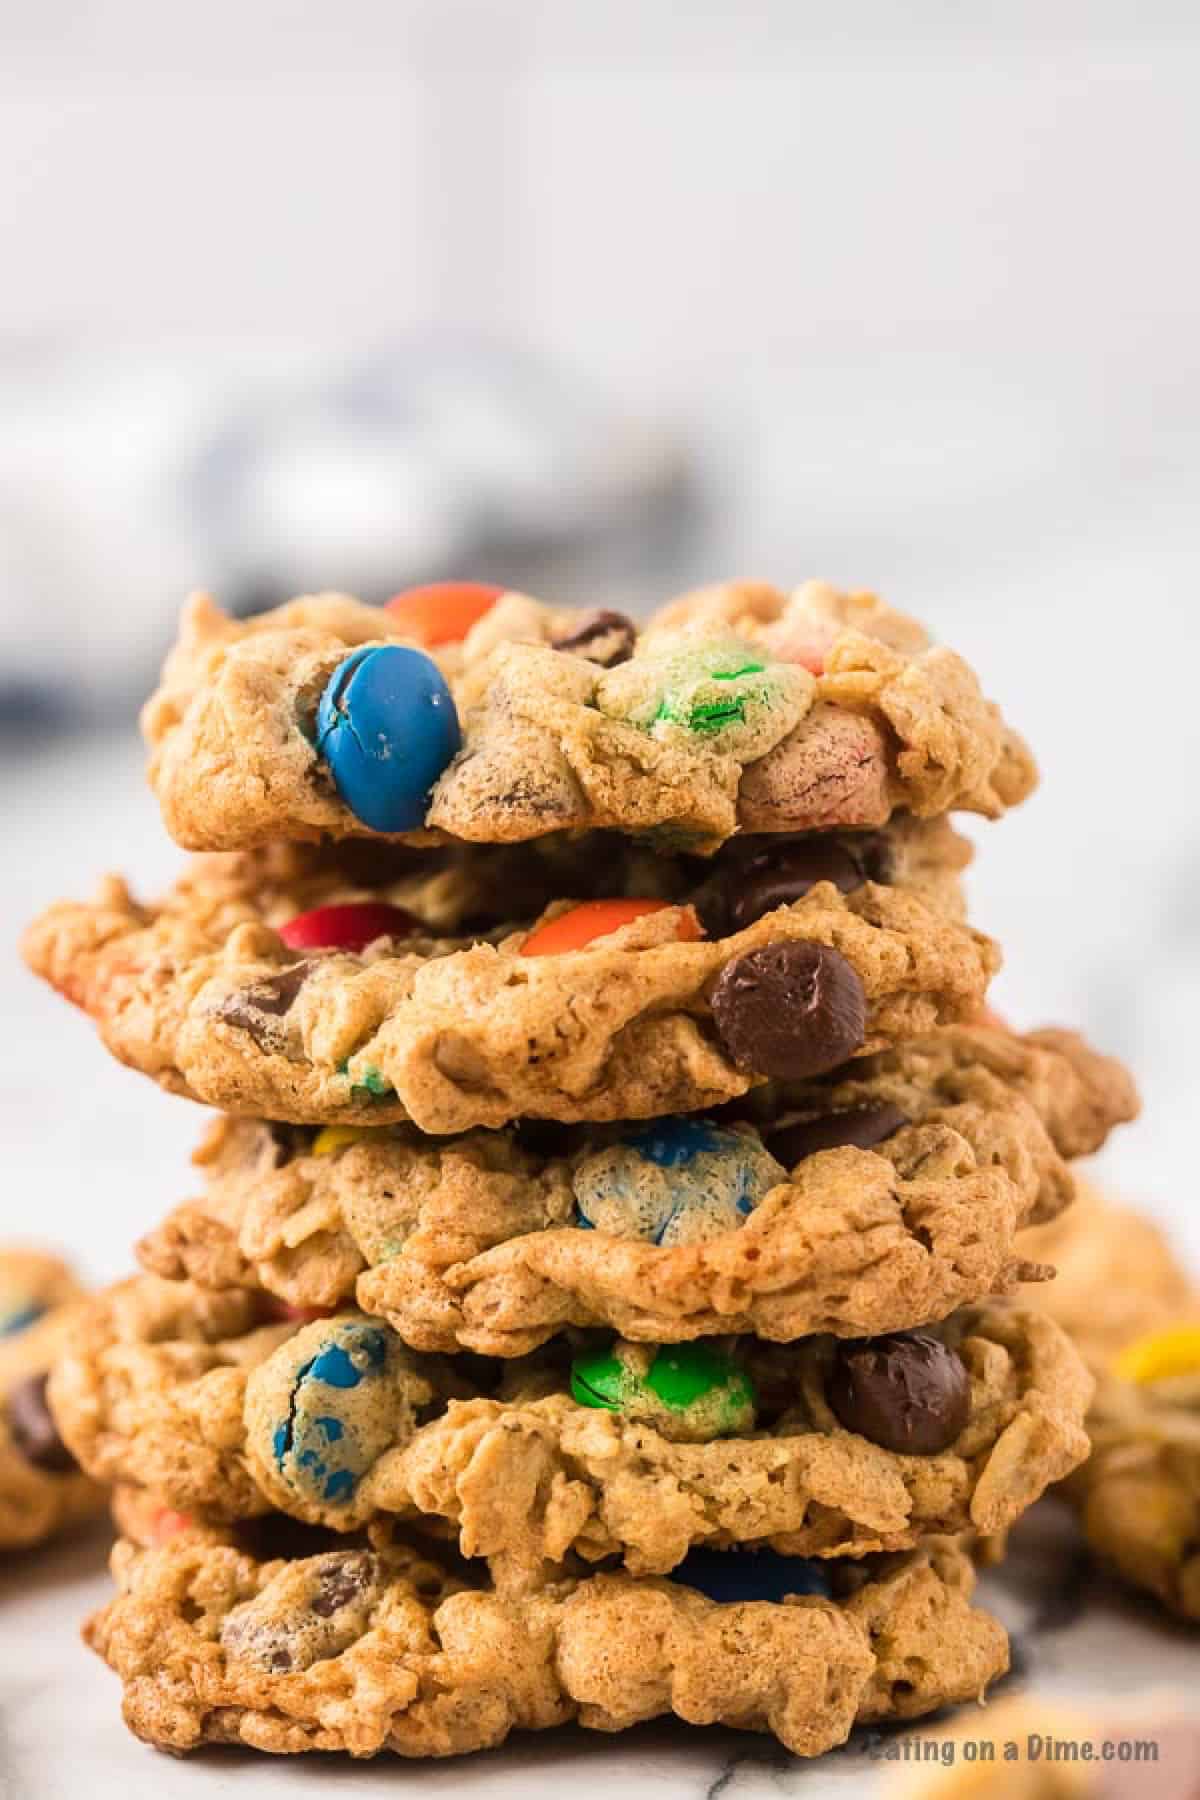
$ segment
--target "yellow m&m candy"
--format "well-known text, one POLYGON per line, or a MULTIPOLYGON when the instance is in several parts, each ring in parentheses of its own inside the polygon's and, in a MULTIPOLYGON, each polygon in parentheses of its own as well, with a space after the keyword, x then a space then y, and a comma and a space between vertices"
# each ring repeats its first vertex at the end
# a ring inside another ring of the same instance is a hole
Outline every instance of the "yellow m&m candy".
POLYGON ((344 1147, 373 1135, 372 1128, 345 1126, 326 1126, 318 1133, 311 1146, 311 1154, 318 1156, 327 1156, 335 1154, 344 1147))
POLYGON ((1200 1323, 1171 1327, 1138 1340, 1128 1346, 1114 1359, 1114 1371, 1125 1380, 1141 1385, 1200 1372, 1200 1323))

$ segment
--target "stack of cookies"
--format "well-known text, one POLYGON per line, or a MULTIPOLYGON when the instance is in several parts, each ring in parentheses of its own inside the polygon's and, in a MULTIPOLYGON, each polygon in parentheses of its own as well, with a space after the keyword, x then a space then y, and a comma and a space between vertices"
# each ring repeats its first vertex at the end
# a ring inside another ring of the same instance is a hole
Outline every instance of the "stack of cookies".
POLYGON ((971 1539, 998 1534, 1084 1458, 1091 1378, 1064 1332, 1016 1293, 1050 1275, 1015 1240, 1072 1198, 1070 1159, 1094 1150, 1135 1105, 1127 1076, 1068 1032, 1011 1033, 985 1009, 998 949, 965 923, 955 809, 996 818, 1033 788, 1031 758, 961 659, 870 596, 738 584, 686 595, 639 628, 615 612, 571 612, 489 589, 420 590, 379 609, 320 595, 239 624, 196 599, 143 718, 165 824, 193 859, 165 899, 146 906, 113 877, 92 904, 58 904, 28 932, 28 962, 91 1017, 111 1052, 167 1089, 219 1109, 195 1156, 199 1191, 137 1246, 145 1273, 97 1300, 50 1384, 59 1429, 86 1471, 114 1491, 118 1596, 87 1627, 88 1640, 121 1677, 132 1730, 176 1752, 217 1739, 274 1751, 457 1753, 567 1721, 609 1731, 661 1714, 773 1733, 803 1756, 841 1744, 856 1723, 912 1718, 981 1695, 1008 1664, 1003 1629, 972 1604, 971 1539))

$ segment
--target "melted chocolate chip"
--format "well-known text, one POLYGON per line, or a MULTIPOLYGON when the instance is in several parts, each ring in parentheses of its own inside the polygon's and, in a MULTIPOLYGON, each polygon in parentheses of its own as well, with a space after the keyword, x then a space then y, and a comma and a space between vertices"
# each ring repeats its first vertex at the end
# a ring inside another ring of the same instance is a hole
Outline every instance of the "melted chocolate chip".
POLYGON ((935 1455, 947 1449, 957 1440, 969 1420, 970 1380, 961 1358, 931 1333, 912 1332, 838 1344, 827 1384, 827 1399, 841 1425, 887 1450, 902 1454, 935 1455))
POLYGON ((892 861, 891 842, 885 832, 809 833, 796 836, 762 836, 737 839, 722 851, 703 886, 693 898, 710 936, 723 936, 746 928, 769 911, 802 900, 819 882, 830 881, 843 893, 850 893, 868 881, 886 882, 890 878, 892 861))
POLYGON ((613 667, 628 660, 632 656, 637 636, 636 626, 627 616, 615 611, 598 609, 584 615, 570 634, 553 641, 554 649, 577 655, 605 667, 613 667))
POLYGON ((320 1617, 328 1618, 361 1595, 371 1585, 376 1573, 375 1557, 366 1550, 330 1554, 323 1558, 315 1590, 309 1602, 310 1610, 320 1617))
POLYGON ((25 1379, 9 1391, 6 1398, 9 1429, 13 1445, 29 1464, 48 1473, 67 1473, 77 1466, 61 1438, 46 1398, 48 1374, 41 1373, 25 1379))
POLYGON ((228 995, 218 1007, 216 1016, 223 1022, 246 1032, 260 1048, 270 1049, 276 1043, 278 1034, 271 1021, 286 1016, 315 965, 310 961, 302 961, 278 973, 228 995))
POLYGON ((236 1529, 237 1540, 240 1547, 260 1561, 269 1561, 281 1558, 293 1560, 345 1548, 345 1536, 325 1527, 310 1524, 279 1513, 269 1513, 257 1518, 241 1522, 236 1529))
POLYGON ((580 1145, 579 1128, 553 1120, 532 1118, 522 1118, 514 1122, 511 1128, 517 1146, 528 1153, 546 1160, 567 1156, 580 1145))
POLYGON ((768 1151, 789 1170, 805 1158, 822 1151, 843 1147, 851 1147, 868 1150, 885 1141, 910 1121, 897 1105, 882 1101, 797 1118, 763 1137, 768 1151))
POLYGON ((862 981, 851 964, 836 950, 807 941, 774 943, 736 958, 724 968, 712 992, 711 1007, 720 1040, 738 1067, 781 1080, 804 1080, 827 1071, 852 1056, 864 1042, 868 1007, 862 981))

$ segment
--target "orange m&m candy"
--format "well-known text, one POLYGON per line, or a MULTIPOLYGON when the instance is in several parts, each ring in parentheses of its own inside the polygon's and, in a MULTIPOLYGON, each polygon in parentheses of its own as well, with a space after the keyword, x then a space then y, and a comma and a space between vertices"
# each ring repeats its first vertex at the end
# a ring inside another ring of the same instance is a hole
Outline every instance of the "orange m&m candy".
POLYGON ((399 593, 386 602, 386 609, 402 626, 407 633, 426 647, 460 641, 489 610, 504 590, 500 587, 479 583, 446 581, 413 588, 399 593))
MULTIPOLYGON (((645 915, 668 909, 673 903, 656 899, 611 899, 584 903, 536 928, 520 947, 522 956, 559 954, 580 949, 645 915)), ((703 936, 703 929, 691 906, 680 908, 677 936, 680 941, 696 941, 703 936)))

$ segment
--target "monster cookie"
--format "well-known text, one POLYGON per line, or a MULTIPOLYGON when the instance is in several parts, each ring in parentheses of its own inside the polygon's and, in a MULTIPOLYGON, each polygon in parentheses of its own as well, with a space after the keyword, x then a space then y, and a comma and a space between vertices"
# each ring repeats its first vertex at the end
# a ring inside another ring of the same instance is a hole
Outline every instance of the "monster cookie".
POLYGON ((643 636, 618 614, 566 615, 517 595, 499 595, 457 644, 433 644, 405 606, 376 610, 335 594, 300 600, 238 624, 202 596, 190 602, 159 690, 142 713, 152 781, 171 835, 187 848, 221 850, 323 835, 441 836, 477 842, 517 842, 595 826, 711 849, 737 831, 788 831, 880 825, 898 808, 927 817, 961 807, 994 817, 1029 794, 1036 776, 1027 749, 982 694, 967 664, 876 600, 810 583, 791 596, 735 585, 718 606, 687 599, 643 636))
POLYGON ((609 1341, 571 1354, 568 1347, 502 1365, 416 1356, 381 1322, 350 1312, 299 1326, 258 1324, 253 1295, 229 1296, 223 1311, 186 1286, 141 1278, 96 1304, 88 1333, 55 1372, 52 1398, 69 1443, 91 1473, 151 1490, 167 1507, 230 1520, 276 1510, 345 1532, 384 1515, 455 1530, 465 1554, 520 1567, 621 1555, 634 1572, 666 1572, 694 1546, 768 1543, 788 1554, 827 1556, 906 1548, 931 1533, 1000 1529, 1087 1453, 1082 1423, 1092 1385, 1063 1335, 1044 1318, 999 1302, 963 1310, 933 1331, 846 1342, 818 1336, 775 1350, 749 1338, 664 1347, 609 1341))
POLYGON ((263 1564, 233 1548, 182 1542, 147 1553, 122 1544, 113 1555, 119 1595, 87 1624, 86 1639, 123 1681, 125 1722, 139 1737, 178 1754, 208 1742, 234 1742, 272 1753, 342 1750, 360 1758, 386 1751, 415 1758, 494 1747, 514 1732, 574 1723, 611 1732, 666 1713, 694 1724, 773 1732, 795 1754, 814 1756, 844 1741, 854 1725, 921 1717, 948 1703, 978 1699, 1008 1664, 1002 1628, 970 1604, 971 1570, 963 1554, 947 1544, 858 1564, 834 1564, 829 1594, 809 1591, 804 1567, 783 1600, 709 1596, 684 1582, 611 1573, 557 1580, 524 1592, 470 1584, 425 1554, 397 1543, 382 1551, 355 1549, 263 1564))
POLYGON ((1132 1115, 1136 1099, 1124 1072, 1068 1034, 1036 1033, 1020 1039, 988 1027, 958 1027, 912 1042, 785 1096, 768 1088, 752 1119, 717 1123, 700 1115, 608 1128, 526 1128, 431 1141, 408 1127, 309 1130, 227 1118, 214 1123, 196 1156, 207 1192, 179 1208, 138 1246, 144 1267, 168 1279, 191 1279, 206 1287, 264 1288, 291 1306, 332 1307, 354 1298, 419 1350, 523 1355, 568 1326, 611 1326, 629 1338, 665 1342, 738 1331, 782 1341, 821 1331, 853 1336, 929 1323, 963 1303, 1043 1274, 1050 1257, 1013 1257, 1016 1224, 1057 1215, 1072 1193, 1065 1159, 1099 1147, 1113 1124, 1132 1115))
POLYGON ((235 923, 227 907, 185 903, 142 909, 119 882, 110 882, 95 904, 53 907, 26 935, 29 965, 92 1015, 113 1054, 175 1091, 238 1112, 311 1123, 382 1124, 408 1117, 425 1132, 449 1133, 530 1116, 571 1121, 629 1119, 700 1109, 734 1098, 765 1077, 801 1081, 863 1054, 969 1016, 979 1008, 999 955, 990 940, 931 911, 911 894, 869 883, 847 894, 827 880, 727 937, 708 938, 694 908, 656 900, 562 903, 495 942, 434 938, 402 919, 368 945, 334 924, 302 956, 251 907, 235 923))
POLYGON ((1084 1185, 1080 1204, 1061 1218, 1020 1235, 1031 1250, 1053 1257, 1060 1275, 1046 1290, 1046 1309, 1070 1333, 1099 1379, 1088 1419, 1092 1456, 1064 1490, 1077 1508, 1088 1542, 1111 1567, 1185 1617, 1200 1621, 1200 1289, 1177 1260, 1154 1221, 1084 1185))
POLYGON ((0 1551, 28 1547, 101 1510, 101 1492, 82 1474, 60 1436, 46 1399, 47 1371, 65 1347, 78 1315, 81 1289, 59 1259, 30 1249, 0 1249, 0 1551))
POLYGON ((1068 1487, 1089 1543, 1123 1578, 1146 1590, 1184 1618, 1200 1623, 1200 1293, 1194 1295, 1191 1316, 1128 1344, 1101 1376, 1088 1422, 1093 1454, 1068 1487))
POLYGON ((1160 1228, 1142 1213, 1114 1202, 1089 1183, 1077 1179, 1075 1204, 1052 1221, 1023 1230, 1018 1241, 1029 1258, 1055 1266, 1055 1280, 1043 1291, 1042 1308, 1061 1324, 1089 1359, 1100 1367, 1132 1341, 1149 1335, 1192 1309, 1200 1311, 1200 1294, 1176 1258, 1160 1228))

